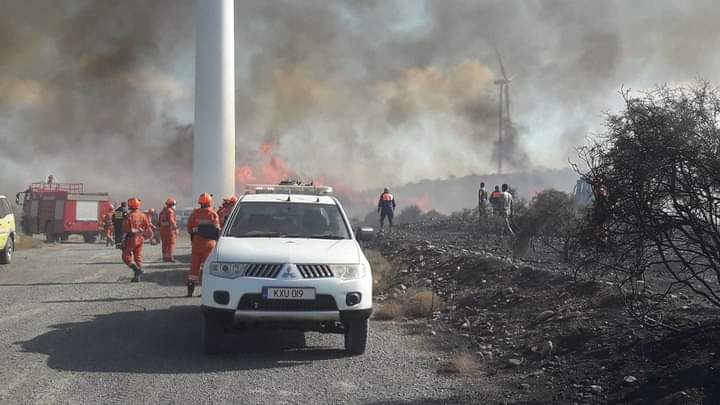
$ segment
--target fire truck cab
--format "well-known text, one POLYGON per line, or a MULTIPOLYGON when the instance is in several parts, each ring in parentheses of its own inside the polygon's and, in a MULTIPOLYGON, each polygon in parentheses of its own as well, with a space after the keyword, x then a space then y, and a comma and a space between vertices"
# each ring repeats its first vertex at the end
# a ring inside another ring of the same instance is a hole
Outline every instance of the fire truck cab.
POLYGON ((68 239, 71 234, 82 235, 86 243, 94 243, 100 234, 100 226, 103 214, 107 212, 111 204, 109 193, 85 193, 83 183, 70 183, 40 182, 33 183, 25 191, 16 194, 16 203, 22 206, 22 230, 26 235, 41 234, 45 233, 47 241, 52 242, 68 239))

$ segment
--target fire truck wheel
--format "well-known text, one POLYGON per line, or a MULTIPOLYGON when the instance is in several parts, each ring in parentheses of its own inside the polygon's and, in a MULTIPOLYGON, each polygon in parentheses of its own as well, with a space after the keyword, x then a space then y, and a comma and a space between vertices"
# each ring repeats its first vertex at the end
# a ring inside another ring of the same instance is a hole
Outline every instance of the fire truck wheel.
POLYGON ((49 243, 55 242, 58 240, 58 236, 52 231, 52 224, 48 223, 45 228, 46 240, 49 243))
POLYGON ((97 234, 83 234, 84 241, 87 243, 95 243, 97 240, 97 234))

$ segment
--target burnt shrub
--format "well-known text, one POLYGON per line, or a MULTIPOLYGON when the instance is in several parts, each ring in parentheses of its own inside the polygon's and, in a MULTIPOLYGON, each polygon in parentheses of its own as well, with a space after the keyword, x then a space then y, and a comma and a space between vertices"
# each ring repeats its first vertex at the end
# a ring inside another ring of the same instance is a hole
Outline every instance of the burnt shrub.
POLYGON ((519 254, 527 254, 531 243, 535 240, 541 243, 543 247, 547 248, 557 253, 566 261, 570 262, 572 253, 577 247, 578 236, 580 224, 579 213, 575 206, 574 199, 570 194, 553 189, 548 189, 542 191, 533 197, 525 209, 517 212, 514 221, 517 232, 515 251, 519 254))
POLYGON ((689 290, 716 306, 720 306, 720 181, 720 101, 717 89, 703 81, 693 86, 673 88, 663 86, 643 93, 623 91, 624 109, 607 117, 605 133, 593 143, 578 150, 580 157, 588 168, 582 176, 592 186, 594 197, 582 234, 583 250, 592 266, 616 279, 634 314, 646 319, 664 297, 679 289, 689 290))

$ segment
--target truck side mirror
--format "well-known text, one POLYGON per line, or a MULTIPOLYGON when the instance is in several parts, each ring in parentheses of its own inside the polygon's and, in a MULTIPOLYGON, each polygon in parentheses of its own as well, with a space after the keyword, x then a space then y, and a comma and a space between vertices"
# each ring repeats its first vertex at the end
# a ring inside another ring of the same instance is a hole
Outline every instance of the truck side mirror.
POLYGON ((359 227, 356 231, 356 239, 360 241, 370 241, 374 239, 375 233, 374 229, 370 227, 359 227))

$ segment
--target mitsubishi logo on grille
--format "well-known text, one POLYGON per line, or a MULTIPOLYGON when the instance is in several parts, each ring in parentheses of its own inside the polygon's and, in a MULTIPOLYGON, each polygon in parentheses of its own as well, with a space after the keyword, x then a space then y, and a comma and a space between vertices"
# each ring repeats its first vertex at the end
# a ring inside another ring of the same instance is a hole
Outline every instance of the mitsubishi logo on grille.
POLYGON ((284 279, 297 279, 301 277, 301 276, 294 265, 287 265, 284 272, 282 273, 281 278, 284 279))

